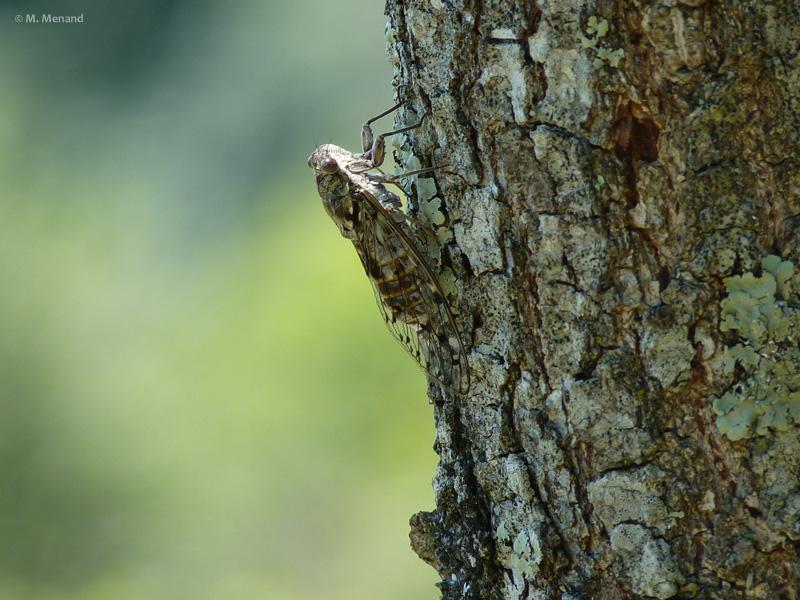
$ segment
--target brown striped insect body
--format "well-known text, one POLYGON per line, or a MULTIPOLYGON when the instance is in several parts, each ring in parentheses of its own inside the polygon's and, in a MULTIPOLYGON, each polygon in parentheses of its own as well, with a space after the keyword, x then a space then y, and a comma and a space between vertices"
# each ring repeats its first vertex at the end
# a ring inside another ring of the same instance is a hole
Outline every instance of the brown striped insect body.
POLYGON ((436 275, 419 250, 415 234, 402 207, 400 198, 385 187, 384 183, 396 181, 395 177, 383 174, 371 174, 366 171, 376 167, 374 156, 383 157, 382 136, 373 141, 368 121, 362 133, 364 152, 357 154, 332 144, 321 145, 309 157, 308 164, 315 171, 317 187, 325 209, 344 237, 352 242, 371 282, 383 317, 392 334, 435 380, 446 387, 463 393, 469 388, 469 373, 466 353, 451 311, 436 275))

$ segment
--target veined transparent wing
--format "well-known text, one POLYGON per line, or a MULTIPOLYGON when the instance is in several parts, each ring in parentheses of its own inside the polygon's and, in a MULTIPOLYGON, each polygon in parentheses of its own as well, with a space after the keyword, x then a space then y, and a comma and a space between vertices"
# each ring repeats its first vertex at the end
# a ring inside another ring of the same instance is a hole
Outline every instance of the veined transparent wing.
POLYGON ((417 248, 409 232, 404 230, 403 212, 394 215, 371 194, 363 189, 355 192, 359 209, 356 248, 372 286, 383 317, 391 333, 411 355, 437 382, 445 387, 461 393, 468 391, 470 383, 469 367, 464 345, 444 293, 434 272, 417 248))

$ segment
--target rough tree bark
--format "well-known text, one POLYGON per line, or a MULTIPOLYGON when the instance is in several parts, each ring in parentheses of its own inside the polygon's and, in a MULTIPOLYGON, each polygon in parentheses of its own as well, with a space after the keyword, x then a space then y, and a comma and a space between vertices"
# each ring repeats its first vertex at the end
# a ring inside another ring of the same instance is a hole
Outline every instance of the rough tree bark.
POLYGON ((432 386, 440 463, 434 481, 437 509, 412 517, 411 546, 440 573, 442 598, 620 599, 637 598, 797 598, 800 585, 800 371, 797 262, 800 245, 800 10, 794 0, 572 2, 561 0, 387 0, 388 40, 399 98, 410 101, 397 122, 424 122, 396 152, 399 163, 450 164, 452 169, 416 183, 417 211, 438 229, 433 252, 440 268, 458 281, 452 301, 469 348, 473 383, 464 397, 444 397, 432 386))

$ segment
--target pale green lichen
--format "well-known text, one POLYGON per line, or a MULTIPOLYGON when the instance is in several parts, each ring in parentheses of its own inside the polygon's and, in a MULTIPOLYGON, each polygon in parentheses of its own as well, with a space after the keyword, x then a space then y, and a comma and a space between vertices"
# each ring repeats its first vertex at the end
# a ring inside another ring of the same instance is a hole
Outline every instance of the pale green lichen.
POLYGON ((439 282, 444 293, 447 298, 452 298, 456 293, 456 277, 452 270, 449 267, 442 270, 439 274, 439 282))
POLYGON ((738 365, 746 375, 712 405, 718 417, 716 423, 721 432, 732 440, 765 435, 771 429, 786 430, 794 423, 800 424, 800 350, 797 343, 797 335, 800 331, 800 309, 790 301, 790 280, 794 272, 792 263, 771 255, 761 261, 762 273, 759 277, 749 273, 724 279, 728 295, 721 303, 721 331, 735 331, 742 341, 732 346, 727 346, 723 355, 723 369, 726 374, 733 373, 738 365))
POLYGON ((436 222, 440 216, 443 223, 444 218, 441 212, 441 204, 440 199, 436 197, 437 191, 434 181, 430 178, 418 178, 416 184, 419 208, 421 217, 430 223, 442 224, 436 222))
POLYGON ((586 30, 590 35, 596 35, 597 38, 601 38, 605 36, 608 31, 608 23, 606 19, 598 20, 596 16, 593 15, 588 18, 586 30))
POLYGON ((504 522, 501 522, 497 528, 496 533, 496 539, 499 541, 506 542, 510 540, 510 535, 506 527, 504 522))
POLYGON ((596 178, 596 185, 597 189, 598 189, 602 188, 605 184, 605 178, 601 175, 598 174, 596 178))
POLYGON ((441 257, 441 253, 442 247, 449 243, 453 240, 453 234, 452 230, 446 227, 437 227, 432 229, 430 228, 425 229, 426 252, 429 257, 437 262, 441 257))
POLYGON ((622 48, 614 49, 599 45, 600 40, 608 33, 609 27, 608 23, 606 19, 599 20, 593 15, 588 18, 585 30, 589 37, 580 34, 580 41, 582 48, 595 50, 595 58, 593 62, 595 68, 601 68, 605 63, 614 68, 618 67, 624 55, 624 51, 622 48))
MULTIPOLYGON (((426 255, 437 263, 441 259, 441 248, 453 239, 452 229, 444 226, 446 218, 443 212, 441 199, 437 195, 437 190, 435 182, 431 177, 417 177, 415 181, 416 193, 416 209, 413 220, 417 228, 417 232, 424 246, 426 255)), ((411 146, 407 140, 396 137, 390 142, 394 150, 395 161, 404 173, 421 169, 420 161, 413 153, 411 146)), ((409 204, 405 203, 407 210, 411 210, 409 204)))
POLYGON ((597 48, 597 57, 594 62, 594 66, 598 68, 602 66, 604 62, 608 64, 612 67, 616 68, 624 57, 624 50, 620 48, 613 50, 603 47, 597 48))
POLYGON ((779 256, 771 255, 762 260, 762 268, 774 276, 776 281, 777 296, 784 300, 788 300, 790 292, 789 281, 794 272, 794 268, 791 262, 787 261, 781 261, 779 256))
POLYGON ((535 533, 528 528, 524 528, 515 535, 512 541, 512 535, 508 530, 505 523, 500 523, 496 530, 495 539, 503 546, 500 551, 502 565, 512 571, 515 580, 523 580, 536 574, 538 565, 542 559, 542 552, 539 540, 535 533))
POLYGON ((426 244, 426 252, 429 257, 438 261, 441 254, 441 248, 452 240, 453 235, 451 230, 444 226, 446 219, 441 209, 441 199, 435 196, 436 192, 435 186, 430 179, 417 180, 418 204, 417 222, 422 226, 426 244))
POLYGON ((518 533, 513 542, 512 546, 513 554, 509 565, 511 569, 515 574, 519 574, 522 578, 533 576, 536 572, 536 568, 542 558, 542 553, 538 538, 530 533, 523 530, 518 533))
POLYGON ((390 143, 394 151, 395 161, 398 166, 402 168, 402 172, 416 171, 422 168, 419 159, 414 155, 411 147, 407 139, 395 136, 390 143))

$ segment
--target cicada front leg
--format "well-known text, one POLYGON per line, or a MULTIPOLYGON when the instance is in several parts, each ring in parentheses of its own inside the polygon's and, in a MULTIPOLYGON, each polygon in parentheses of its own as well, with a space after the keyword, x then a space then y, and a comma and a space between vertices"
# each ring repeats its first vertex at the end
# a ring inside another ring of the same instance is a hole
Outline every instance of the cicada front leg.
POLYGON ((379 135, 375 138, 372 128, 372 123, 396 110, 404 104, 404 102, 400 102, 387 110, 371 118, 364 123, 362 127, 361 134, 363 157, 366 163, 366 167, 351 171, 354 173, 361 173, 380 166, 384 162, 385 156, 385 138, 412 130, 421 126, 421 122, 396 129, 379 135))
POLYGON ((404 102, 400 102, 390 108, 367 120, 362 126, 361 134, 362 150, 365 154, 369 153, 372 149, 375 142, 374 134, 373 134, 371 126, 374 122, 390 114, 402 106, 403 106, 404 102))

